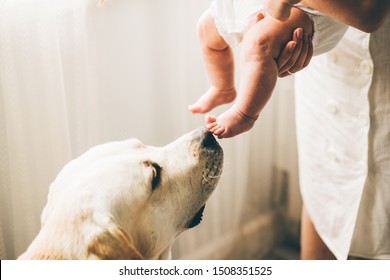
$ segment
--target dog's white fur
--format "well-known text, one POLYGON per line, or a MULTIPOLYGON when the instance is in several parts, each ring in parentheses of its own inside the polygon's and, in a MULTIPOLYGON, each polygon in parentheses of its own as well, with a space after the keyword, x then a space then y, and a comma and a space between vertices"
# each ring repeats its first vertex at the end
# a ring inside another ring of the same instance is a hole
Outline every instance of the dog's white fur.
POLYGON ((199 129, 183 136, 165 147, 146 146, 136 139, 109 143, 95 147, 66 165, 51 185, 47 203, 41 217, 42 226, 38 235, 20 259, 166 259, 171 257, 171 247, 176 237, 189 227, 193 218, 202 207, 215 187, 222 169, 222 150, 212 135, 204 129, 199 129))

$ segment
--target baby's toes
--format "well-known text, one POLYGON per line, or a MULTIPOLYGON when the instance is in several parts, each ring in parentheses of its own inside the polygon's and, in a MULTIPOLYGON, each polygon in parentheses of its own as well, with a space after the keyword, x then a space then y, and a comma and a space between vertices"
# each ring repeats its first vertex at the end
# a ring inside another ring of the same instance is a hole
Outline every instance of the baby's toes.
POLYGON ((217 124, 208 130, 213 133, 215 135, 219 137, 226 131, 225 127, 223 125, 216 123, 217 124))
POLYGON ((205 122, 208 124, 210 124, 215 123, 216 125, 216 117, 212 115, 206 115, 205 118, 205 122))
POLYGON ((216 129, 215 129, 213 133, 219 137, 219 138, 222 137, 223 137, 223 135, 226 130, 224 126, 222 125, 218 125, 216 129))
POLYGON ((210 128, 209 131, 216 135, 217 135, 220 133, 221 129, 222 131, 225 130, 224 126, 220 124, 216 123, 215 124, 215 125, 210 128))
POLYGON ((218 128, 218 124, 215 122, 213 123, 211 123, 206 126, 209 131, 213 133, 214 133, 214 131, 218 128))

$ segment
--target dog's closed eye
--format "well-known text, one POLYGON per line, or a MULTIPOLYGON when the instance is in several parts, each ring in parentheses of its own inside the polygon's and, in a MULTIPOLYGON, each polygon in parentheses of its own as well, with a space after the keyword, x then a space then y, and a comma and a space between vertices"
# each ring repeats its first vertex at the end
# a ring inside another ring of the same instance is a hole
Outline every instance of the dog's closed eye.
POLYGON ((152 169, 152 182, 151 180, 152 191, 156 189, 158 186, 160 182, 161 178, 161 173, 162 167, 158 164, 154 162, 149 161, 145 161, 145 164, 152 169))
POLYGON ((161 166, 160 166, 156 163, 152 163, 153 171, 152 189, 152 190, 156 189, 160 182, 161 178, 161 166))

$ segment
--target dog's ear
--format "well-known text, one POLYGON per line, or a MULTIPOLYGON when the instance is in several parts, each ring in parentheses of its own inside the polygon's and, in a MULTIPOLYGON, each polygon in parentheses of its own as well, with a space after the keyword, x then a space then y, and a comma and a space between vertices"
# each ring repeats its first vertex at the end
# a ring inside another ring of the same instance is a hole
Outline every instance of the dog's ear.
POLYGON ((143 259, 142 255, 137 251, 131 238, 124 230, 118 227, 106 231, 96 236, 88 246, 88 251, 89 255, 94 255, 97 259, 114 260, 120 260, 129 259, 138 260, 143 259))

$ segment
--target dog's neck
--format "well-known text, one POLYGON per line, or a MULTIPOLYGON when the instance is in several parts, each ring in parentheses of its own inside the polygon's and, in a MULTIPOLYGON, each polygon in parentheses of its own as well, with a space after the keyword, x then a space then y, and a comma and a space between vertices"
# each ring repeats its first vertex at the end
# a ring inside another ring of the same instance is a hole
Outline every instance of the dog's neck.
POLYGON ((160 260, 171 260, 172 256, 171 251, 171 246, 168 246, 167 249, 162 252, 158 258, 160 260))
POLYGON ((103 225, 102 222, 97 223, 93 218, 87 219, 82 219, 83 221, 67 223, 62 222, 61 225, 55 225, 48 223, 43 226, 38 234, 25 253, 20 256, 19 259, 44 259, 48 260, 53 259, 143 259, 142 255, 136 250, 132 239, 127 233, 108 217, 103 225))

